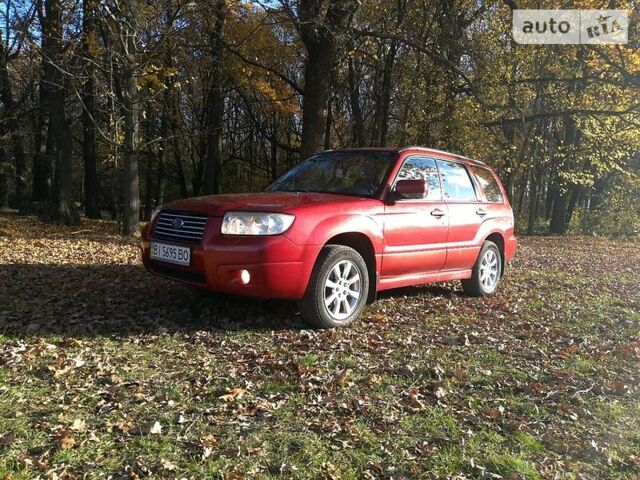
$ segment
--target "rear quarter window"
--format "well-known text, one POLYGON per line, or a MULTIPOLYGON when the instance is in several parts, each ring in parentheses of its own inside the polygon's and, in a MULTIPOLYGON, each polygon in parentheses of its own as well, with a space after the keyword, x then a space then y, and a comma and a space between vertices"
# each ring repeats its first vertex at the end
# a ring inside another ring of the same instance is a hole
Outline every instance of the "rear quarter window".
POLYGON ((500 187, 495 177, 491 171, 487 169, 479 167, 477 167, 473 170, 487 201, 493 203, 503 203, 503 195, 500 187))
POLYGON ((442 182, 445 199, 452 201, 473 202, 477 201, 476 193, 469 173, 464 165, 456 162, 442 160, 438 160, 438 165, 442 182))

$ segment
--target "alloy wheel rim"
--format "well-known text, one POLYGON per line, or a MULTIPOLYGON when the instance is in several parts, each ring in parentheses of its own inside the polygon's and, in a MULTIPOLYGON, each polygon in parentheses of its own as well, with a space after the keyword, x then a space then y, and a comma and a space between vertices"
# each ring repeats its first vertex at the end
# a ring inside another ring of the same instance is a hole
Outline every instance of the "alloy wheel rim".
POLYGON ((362 282, 360 269, 354 262, 347 260, 342 260, 334 265, 330 271, 325 281, 323 298, 326 311, 333 319, 340 321, 344 320, 351 316, 358 306, 362 292, 362 282))
POLYGON ((485 292, 492 292, 496 288, 499 278, 499 261, 498 256, 493 249, 487 250, 482 259, 480 266, 480 282, 485 292))

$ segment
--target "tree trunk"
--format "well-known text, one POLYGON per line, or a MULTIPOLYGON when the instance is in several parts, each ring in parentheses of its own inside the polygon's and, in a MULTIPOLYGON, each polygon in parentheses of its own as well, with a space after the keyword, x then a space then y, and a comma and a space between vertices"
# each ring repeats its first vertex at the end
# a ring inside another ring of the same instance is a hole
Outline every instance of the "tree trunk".
POLYGON ((278 156, 278 127, 277 118, 274 113, 272 120, 272 129, 270 157, 270 176, 273 181, 278 177, 278 164, 277 160, 278 156))
POLYGON ((51 200, 52 172, 51 164, 47 156, 47 146, 48 128, 47 113, 48 109, 47 104, 46 81, 43 73, 39 86, 38 110, 34 124, 34 148, 32 177, 33 197, 33 201, 40 202, 48 202, 51 200))
POLYGON ((568 196, 567 192, 560 192, 553 204, 549 228, 549 232, 552 234, 557 234, 561 235, 566 233, 566 218, 568 202, 568 196))
POLYGON ((541 192, 538 184, 540 180, 540 168, 539 166, 534 169, 530 189, 529 206, 527 228, 527 235, 533 235, 535 232, 535 228, 538 217, 539 200, 541 192))
POLYGON ((154 154, 150 151, 145 154, 146 159, 145 166, 145 187, 144 194, 143 219, 149 219, 153 210, 153 201, 155 189, 154 187, 153 160, 154 154))
POLYGON ((137 71, 136 45, 134 39, 136 34, 135 15, 137 2, 133 0, 128 0, 122 3, 125 11, 123 20, 120 26, 123 49, 122 81, 123 87, 124 141, 124 153, 122 187, 123 204, 122 232, 123 236, 138 236, 140 228, 140 192, 139 169, 139 153, 140 107, 137 88, 137 71))
POLYGON ((570 225, 577 205, 580 199, 582 191, 581 185, 572 185, 570 191, 565 223, 566 221, 566 225, 565 232, 570 225))
MULTIPOLYGON (((0 145, 0 209, 9 208, 9 183, 8 185, 9 177, 9 169, 6 152, 4 146, 0 145)), ((0 121, 0 137, 5 136, 4 127, 0 121)))
POLYGON ((304 74, 305 82, 304 87, 303 110, 302 149, 302 157, 305 158, 323 150, 329 98, 334 57, 334 50, 329 41, 323 44, 307 46, 308 55, 304 74))
POLYGON ((53 68, 48 56, 52 49, 50 44, 52 40, 51 27, 45 16, 42 0, 37 0, 36 7, 41 28, 41 70, 38 88, 38 105, 37 116, 34 127, 34 148, 32 178, 33 182, 33 200, 37 202, 52 202, 53 172, 53 159, 51 150, 55 147, 49 127, 49 98, 51 74, 53 68))
MULTIPOLYGON (((140 194, 138 160, 139 126, 139 105, 136 97, 137 93, 136 79, 133 70, 133 59, 129 59, 127 65, 123 70, 125 92, 124 93, 124 110, 125 120, 124 133, 123 198, 124 206, 123 211, 122 232, 124 236, 134 236, 139 233, 140 205, 140 194)), ((133 41, 129 39, 129 49, 133 48, 133 41)))
POLYGON ((333 119, 332 99, 330 94, 328 101, 327 110, 327 116, 325 124, 324 145, 324 150, 328 150, 332 148, 331 145, 331 130, 333 119))
MULTIPOLYGON (((566 190, 559 190, 558 195, 554 201, 549 228, 550 233, 555 234, 565 234, 567 230, 569 218, 568 211, 570 204, 570 197, 573 192, 566 190)), ((580 140, 580 136, 578 130, 577 125, 574 119, 567 115, 564 120, 564 140, 563 142, 565 149, 571 149, 568 157, 572 156, 580 140)), ((558 184, 558 188, 562 187, 558 184)))
POLYGON ((16 205, 20 211, 26 207, 26 166, 22 135, 19 127, 17 106, 14 99, 8 70, 7 57, 8 53, 5 49, 4 43, 2 39, 2 33, 0 30, 0 97, 5 109, 5 127, 6 133, 10 136, 15 162, 16 188, 16 205))
POLYGON ((350 102, 352 119, 352 139, 355 146, 360 147, 366 146, 366 134, 364 120, 360 102, 360 87, 359 80, 356 76, 355 68, 353 63, 353 59, 349 58, 348 65, 349 98, 350 102))
POLYGON ((84 187, 84 200, 85 216, 95 219, 100 218, 99 199, 99 184, 97 171, 95 109, 95 92, 94 63, 91 46, 95 39, 94 19, 96 6, 95 0, 83 0, 83 20, 82 49, 84 65, 84 82, 82 86, 82 93, 83 109, 82 113, 83 141, 84 187))
POLYGON ((165 167, 169 150, 169 146, 167 142, 169 127, 168 108, 166 104, 167 99, 165 95, 165 102, 160 122, 160 137, 162 141, 159 146, 158 158, 158 164, 155 187, 156 186, 154 198, 156 207, 161 206, 164 202, 164 197, 166 185, 166 174, 165 167))
MULTIPOLYGON (((157 159, 157 155, 154 153, 153 148, 149 147, 142 155, 144 156, 144 201, 142 207, 142 219, 150 219, 153 208, 153 200, 155 191, 154 182, 154 177, 153 173, 154 169, 154 159, 157 159)), ((142 122, 141 128, 143 131, 143 141, 153 138, 154 131, 153 126, 154 121, 152 119, 154 116, 152 112, 147 112, 147 119, 142 122)))
POLYGON ((357 7, 357 2, 350 0, 301 0, 299 7, 299 26, 302 40, 307 51, 304 73, 303 116, 301 157, 305 158, 322 150, 324 145, 328 103, 330 96, 334 62, 338 51, 341 46, 343 33, 353 12, 357 7))
POLYGON ((216 194, 220 192, 221 172, 221 150, 220 146, 222 137, 224 109, 224 102, 223 55, 224 49, 223 32, 224 22, 227 10, 226 0, 217 0, 214 11, 215 19, 215 24, 210 36, 210 41, 212 65, 211 81, 207 98, 206 133, 205 172, 203 194, 216 194))
MULTIPOLYGON (((440 24, 440 32, 437 40, 443 56, 455 66, 459 66, 464 49, 462 41, 465 37, 465 32, 460 20, 460 2, 453 0, 444 0, 440 2, 441 11, 437 17, 440 24)), ((440 74, 445 84, 443 106, 444 116, 442 117, 444 121, 440 135, 440 148, 452 151, 462 150, 464 146, 459 144, 459 140, 456 135, 456 129, 453 120, 455 111, 459 104, 455 88, 458 77, 450 67, 440 74)), ((510 198, 514 198, 513 193, 514 179, 511 172, 507 178, 507 191, 510 198)))
POLYGON ((73 165, 73 147, 70 127, 65 112, 65 79, 63 74, 62 9, 59 0, 47 0, 45 4, 46 14, 46 20, 49 26, 51 50, 46 54, 54 66, 51 70, 51 88, 49 94, 49 110, 50 126, 57 149, 54 179, 54 202, 52 215, 55 223, 66 225, 73 225, 79 223, 79 218, 74 208, 72 175, 73 165))
POLYGON ((376 105, 376 110, 375 115, 377 128, 376 129, 377 137, 374 142, 376 146, 386 146, 389 119, 392 84, 392 75, 398 48, 398 42, 393 41, 384 60, 382 75, 382 82, 376 105))

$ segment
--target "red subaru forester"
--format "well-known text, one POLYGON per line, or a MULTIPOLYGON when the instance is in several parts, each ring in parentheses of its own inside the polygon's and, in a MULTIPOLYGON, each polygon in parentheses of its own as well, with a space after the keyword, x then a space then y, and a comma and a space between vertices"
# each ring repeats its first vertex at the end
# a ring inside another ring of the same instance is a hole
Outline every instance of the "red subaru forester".
POLYGON ((142 235, 143 262, 147 269, 158 275, 207 289, 255 297, 297 300, 304 319, 315 326, 327 328, 346 325, 358 318, 368 301, 374 300, 378 291, 411 285, 442 281, 461 280, 465 293, 472 296, 490 295, 495 292, 507 262, 513 257, 516 247, 513 214, 504 189, 494 171, 482 162, 431 149, 409 147, 401 149, 354 149, 324 152, 310 157, 284 174, 261 193, 207 196, 175 201, 158 209, 142 235))

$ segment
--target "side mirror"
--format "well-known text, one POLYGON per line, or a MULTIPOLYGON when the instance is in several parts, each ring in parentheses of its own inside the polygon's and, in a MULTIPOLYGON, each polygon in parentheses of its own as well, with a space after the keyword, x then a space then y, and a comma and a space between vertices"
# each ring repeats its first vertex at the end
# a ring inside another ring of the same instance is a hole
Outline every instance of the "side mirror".
POLYGON ((399 180, 396 184, 395 189, 395 193, 403 198, 408 199, 423 199, 427 196, 428 190, 428 186, 426 180, 399 180))

